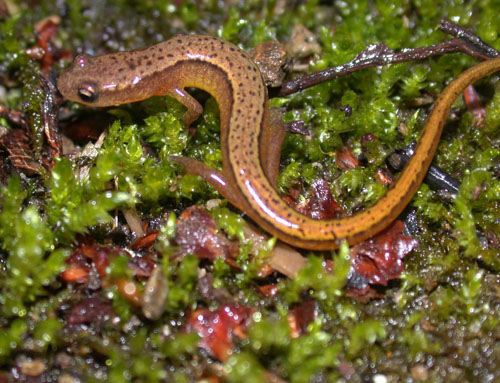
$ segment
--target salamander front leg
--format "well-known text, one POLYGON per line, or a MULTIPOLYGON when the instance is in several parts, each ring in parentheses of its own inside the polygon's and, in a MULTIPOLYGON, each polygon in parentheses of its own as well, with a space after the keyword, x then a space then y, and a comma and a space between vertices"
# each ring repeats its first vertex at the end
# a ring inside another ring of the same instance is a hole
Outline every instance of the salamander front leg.
POLYGON ((183 89, 177 87, 170 90, 167 94, 171 96, 187 108, 187 109, 183 117, 183 123, 185 127, 189 127, 201 114, 203 112, 203 108, 199 102, 183 89))
POLYGON ((265 119, 268 123, 263 124, 261 132, 260 143, 260 159, 265 174, 273 186, 275 185, 279 169, 280 161, 280 155, 282 143, 285 135, 285 125, 282 119, 282 112, 278 109, 273 108, 265 112, 269 114, 265 119))
POLYGON ((221 173, 196 160, 190 158, 177 156, 170 156, 169 160, 183 165, 188 173, 191 174, 199 175, 215 189, 234 206, 243 211, 242 205, 237 197, 240 194, 232 188, 221 173))

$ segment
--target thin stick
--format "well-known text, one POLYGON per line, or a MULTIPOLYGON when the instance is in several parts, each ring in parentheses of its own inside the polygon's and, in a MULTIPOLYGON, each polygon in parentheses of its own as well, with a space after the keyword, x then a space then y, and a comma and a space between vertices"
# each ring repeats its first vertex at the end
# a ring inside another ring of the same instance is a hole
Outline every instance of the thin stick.
POLYGON ((484 42, 478 37, 470 32, 446 19, 442 19, 439 28, 443 31, 457 37, 444 42, 425 47, 403 49, 399 52, 395 52, 389 48, 383 43, 370 45, 349 62, 307 75, 297 79, 289 81, 283 84, 279 92, 279 96, 286 96, 326 81, 349 74, 358 70, 391 64, 423 59, 433 56, 451 53, 461 52, 482 59, 492 58, 498 56, 499 52, 484 42))

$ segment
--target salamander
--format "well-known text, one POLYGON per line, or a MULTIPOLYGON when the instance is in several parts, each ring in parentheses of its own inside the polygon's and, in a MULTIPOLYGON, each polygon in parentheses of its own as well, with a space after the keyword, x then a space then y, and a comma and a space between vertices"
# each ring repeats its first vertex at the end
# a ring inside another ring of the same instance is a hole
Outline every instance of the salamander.
POLYGON ((412 158, 397 180, 375 204, 351 216, 337 219, 316 220, 300 214, 281 199, 275 188, 280 149, 284 135, 282 125, 269 109, 267 90, 258 68, 247 54, 231 43, 209 36, 189 35, 174 38, 151 47, 125 52, 118 52, 95 57, 86 55, 77 56, 72 66, 60 75, 58 82, 59 91, 67 99, 88 105, 102 107, 144 100, 155 95, 170 95, 186 106, 187 110, 183 118, 184 125, 188 126, 202 113, 202 106, 184 89, 188 87, 200 88, 211 94, 218 103, 220 111, 220 127, 223 170, 218 172, 195 160, 182 157, 172 157, 171 160, 184 165, 188 172, 200 175, 234 205, 243 211, 265 230, 283 241, 301 248, 316 250, 336 249, 344 238, 351 245, 375 235, 395 220, 409 202, 423 180, 436 150, 448 113, 454 101, 468 85, 500 69, 500 58, 492 59, 478 64, 462 73, 445 88, 437 98, 428 118, 412 158))

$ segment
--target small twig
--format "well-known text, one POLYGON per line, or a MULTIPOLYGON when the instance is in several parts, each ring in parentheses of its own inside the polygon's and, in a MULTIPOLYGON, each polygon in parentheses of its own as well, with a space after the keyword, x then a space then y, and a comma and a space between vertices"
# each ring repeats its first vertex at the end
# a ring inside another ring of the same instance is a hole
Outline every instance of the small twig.
POLYGON ((292 80, 283 84, 278 95, 283 96, 289 95, 318 84, 322 82, 346 75, 359 70, 391 64, 423 59, 433 56, 451 53, 462 52, 481 59, 496 57, 499 53, 476 36, 448 20, 442 20, 440 26, 442 30, 457 37, 444 42, 425 47, 403 49, 399 52, 395 52, 389 48, 383 43, 370 45, 356 56, 354 59, 345 64, 339 65, 292 80))
POLYGON ((292 121, 285 123, 284 123, 286 132, 289 132, 297 134, 305 135, 310 134, 310 133, 307 129, 303 120, 294 120, 296 121, 292 121))
POLYGON ((122 213, 129 227, 136 238, 140 238, 144 237, 145 233, 143 228, 142 226, 142 222, 135 208, 124 208, 123 210, 122 208, 122 213))
POLYGON ((44 99, 42 103, 42 110, 43 126, 46 137, 52 151, 52 157, 62 157, 62 139, 58 127, 58 109, 59 105, 56 101, 57 89, 53 82, 42 76, 40 78, 40 83, 44 91, 44 99))
POLYGON ((484 59, 497 57, 500 53, 495 49, 480 39, 479 37, 468 30, 454 23, 447 19, 442 19, 439 28, 444 32, 448 34, 456 37, 463 41, 465 45, 464 48, 470 47, 474 47, 475 56, 481 54, 484 59))
POLYGON ((292 80, 283 84, 279 93, 280 96, 284 96, 301 91, 325 81, 344 76, 359 70, 381 66, 389 64, 415 60, 442 54, 463 51, 461 45, 457 44, 458 39, 453 39, 444 43, 436 44, 431 46, 412 49, 406 49, 399 52, 395 52, 387 47, 384 43, 370 45, 353 59, 345 64, 336 66, 304 76, 298 79, 292 80))
MULTIPOLYGON (((435 165, 431 164, 425 178, 425 182, 434 190, 445 190, 450 193, 455 194, 457 193, 461 183, 456 179, 435 165)), ((388 163, 394 170, 399 171, 404 168, 414 154, 415 144, 414 143, 397 150, 388 157, 388 163)))

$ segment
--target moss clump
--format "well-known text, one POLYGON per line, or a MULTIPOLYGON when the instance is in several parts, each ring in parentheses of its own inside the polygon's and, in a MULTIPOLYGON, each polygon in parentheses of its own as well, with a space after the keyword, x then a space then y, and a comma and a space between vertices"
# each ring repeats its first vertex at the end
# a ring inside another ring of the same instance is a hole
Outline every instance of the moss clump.
MULTIPOLYGON (((48 369, 40 379, 56 379, 61 367, 53 361, 65 350, 72 362, 65 372, 96 382, 188 382, 219 374, 226 381, 262 381, 276 376, 290 382, 350 380, 371 381, 382 375, 389 381, 414 381, 427 373, 427 381, 491 382, 500 379, 498 256, 500 185, 498 178, 499 157, 500 91, 494 78, 482 79, 476 88, 487 106, 485 123, 479 126, 461 99, 455 103, 435 160, 438 165, 463 182, 455 199, 445 201, 423 184, 411 205, 416 209, 418 249, 404 259, 405 273, 378 292, 381 297, 364 304, 345 296, 344 286, 351 273, 346 247, 333 254, 309 254, 307 266, 292 280, 279 275, 258 278, 269 249, 256 255, 243 239, 244 217, 223 203, 210 211, 219 229, 239 245, 239 253, 229 261, 220 258, 212 262, 192 256, 178 257, 174 237, 177 217, 184 207, 219 197, 206 183, 167 160, 172 155, 187 156, 221 169, 218 107, 214 100, 202 92, 195 93, 205 110, 190 131, 181 126, 183 107, 168 97, 158 97, 139 103, 109 109, 104 112, 114 120, 102 141, 79 159, 61 158, 48 171, 11 175, 0 190, 0 380, 26 356, 41 358, 48 369), (148 278, 133 277, 125 251, 111 260, 108 266, 109 279, 90 275, 98 285, 69 283, 60 276, 76 249, 91 237, 98 244, 125 248, 132 243, 129 235, 116 240, 116 224, 126 226, 121 209, 134 210, 140 219, 159 231, 154 248, 125 249, 135 259, 150 258, 161 267, 170 292, 162 315, 158 320, 148 320, 108 280, 132 277, 141 290, 148 278), (250 321, 241 329, 245 336, 232 338, 232 353, 218 370, 207 351, 198 349, 199 335, 185 332, 187 318, 198 308, 216 309, 226 299, 251 308, 250 321), (114 313, 108 321, 69 325, 70 310, 91 294, 114 313), (291 327, 297 307, 314 300, 314 317, 296 338, 291 327), (212 279, 205 291, 199 285, 206 274, 212 279), (324 271, 330 258, 334 258, 334 272, 324 271), (414 366, 426 371, 423 375, 415 374, 414 366)), ((429 45, 449 38, 435 28, 443 16, 472 29, 486 42, 499 49, 500 8, 495 1, 399 1, 299 2, 259 1, 233 2, 227 8, 214 1, 69 1, 7 2, 13 14, 0 22, 0 105, 26 112, 34 160, 44 156, 44 93, 39 63, 25 51, 36 44, 35 23, 46 17, 59 15, 61 23, 52 44, 61 57, 82 52, 96 54, 151 45, 182 31, 220 36, 247 50, 270 38, 287 42, 296 23, 306 26, 318 39, 322 51, 299 63, 308 65, 309 72, 350 61, 369 44, 385 42, 393 50, 429 45)), ((276 187, 285 195, 292 189, 304 191, 298 200, 307 198, 309 185, 319 177, 328 179, 335 199, 349 212, 362 208, 376 201, 386 189, 376 179, 375 172, 384 167, 387 154, 418 138, 431 106, 426 103, 475 60, 462 54, 451 55, 357 72, 270 103, 283 108, 285 121, 303 120, 311 133, 306 136, 287 134, 282 149, 282 167, 276 187), (336 165, 335 152, 346 145, 362 160, 362 167, 345 171, 336 165), (353 110, 349 117, 341 108, 347 105, 353 110), (367 134, 377 138, 364 143, 367 134)), ((59 116, 67 123, 65 116, 94 116, 95 110, 67 103, 59 116)), ((1 128, 18 129, 8 118, 0 117, 1 128)), ((1 179, 10 153, 2 150, 1 179)), ((53 70, 60 71, 69 61, 56 59, 53 70)))

